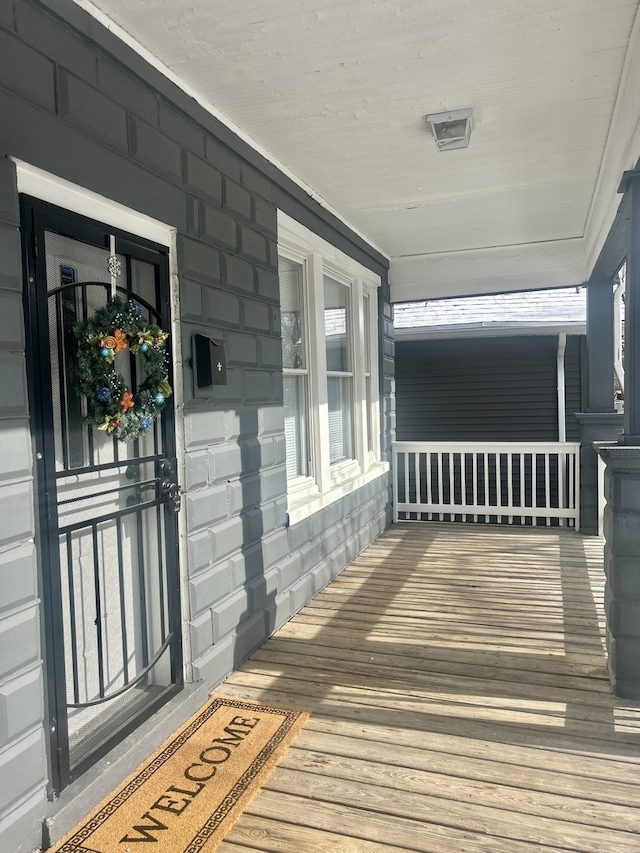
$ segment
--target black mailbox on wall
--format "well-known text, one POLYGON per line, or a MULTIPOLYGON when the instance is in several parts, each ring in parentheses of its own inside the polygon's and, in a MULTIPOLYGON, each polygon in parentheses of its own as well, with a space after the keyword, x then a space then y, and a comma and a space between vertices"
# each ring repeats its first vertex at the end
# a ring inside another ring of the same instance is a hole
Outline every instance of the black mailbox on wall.
POLYGON ((224 342, 220 341, 215 341, 203 335, 195 334, 192 338, 192 365, 194 373, 194 384, 196 389, 202 389, 217 385, 227 385, 226 362, 224 342))

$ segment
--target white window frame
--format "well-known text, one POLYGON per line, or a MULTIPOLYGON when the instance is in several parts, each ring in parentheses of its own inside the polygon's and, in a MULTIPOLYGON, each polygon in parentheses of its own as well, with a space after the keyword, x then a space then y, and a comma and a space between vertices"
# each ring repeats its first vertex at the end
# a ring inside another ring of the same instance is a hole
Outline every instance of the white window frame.
MULTIPOLYGON (((347 337, 349 344, 349 360, 351 367, 351 371, 330 371, 325 368, 323 381, 327 391, 326 423, 324 427, 329 437, 329 419, 327 379, 331 377, 340 377, 351 378, 353 403, 352 422, 353 457, 333 464, 329 463, 329 479, 332 487, 351 478, 361 470, 361 455, 359 451, 360 432, 358 418, 359 405, 361 401, 356 388, 357 374, 357 363, 358 347, 356 337, 359 331, 359 326, 356 320, 357 304, 354 292, 355 279, 351 278, 335 265, 325 261, 323 265, 322 286, 322 326, 324 331, 324 278, 326 277, 346 288, 348 295, 348 309, 349 325, 347 337)), ((326 359, 326 338, 323 330, 323 343, 326 359)), ((328 449, 328 458, 330 453, 328 449)))
POLYGON ((362 312, 362 334, 359 339, 362 343, 362 351, 355 354, 366 368, 366 349, 368 344, 369 354, 369 382, 371 390, 369 421, 371 428, 371 450, 369 448, 367 420, 366 369, 361 372, 364 385, 360 392, 362 406, 360 415, 363 419, 364 446, 363 451, 366 466, 370 466, 380 459, 381 452, 380 437, 380 409, 378 373, 378 327, 377 292, 369 287, 366 282, 360 281, 359 305, 362 312), (364 321, 365 302, 366 295, 369 309, 368 327, 369 337, 365 340, 367 325, 364 321))
POLYGON ((380 476, 390 469, 388 463, 380 461, 380 416, 378 350, 378 289, 382 281, 378 276, 282 212, 278 211, 278 251, 280 255, 301 265, 304 272, 303 291, 304 321, 306 325, 309 409, 307 421, 311 476, 288 479, 288 507, 290 524, 300 520, 380 476), (347 287, 350 295, 350 328, 354 405, 353 410, 354 458, 330 465, 326 350, 324 312, 324 275, 347 287), (372 428, 372 450, 368 448, 365 370, 365 293, 369 298, 369 336, 371 401, 369 418, 372 428))
MULTIPOLYGON (((287 250, 279 251, 279 255, 302 266, 301 310, 304 327, 303 334, 305 345, 307 397, 309 402, 313 399, 312 386, 313 380, 311 364, 311 351, 309 337, 308 317, 310 308, 309 303, 308 274, 308 256, 294 247, 287 247, 287 250)), ((288 495, 294 496, 298 495, 303 497, 309 494, 318 494, 315 476, 315 465, 316 455, 313 444, 314 429, 310 421, 311 411, 307 419, 307 452, 309 468, 309 475, 289 478, 287 482, 288 495)), ((300 375, 297 371, 283 368, 283 376, 292 375, 300 375)))

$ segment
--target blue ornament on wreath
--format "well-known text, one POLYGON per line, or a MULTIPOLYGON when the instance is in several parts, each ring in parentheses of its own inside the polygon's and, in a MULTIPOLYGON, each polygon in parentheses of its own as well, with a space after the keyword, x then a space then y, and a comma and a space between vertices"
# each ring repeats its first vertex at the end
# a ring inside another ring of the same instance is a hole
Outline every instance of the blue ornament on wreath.
POLYGON ((143 342, 139 347, 139 352, 144 353, 145 353, 149 350, 149 345, 145 342, 143 342))
POLYGON ((100 349, 100 354, 105 358, 109 358, 112 352, 109 348, 105 347, 104 347, 100 349))
POLYGON ((155 394, 154 399, 155 404, 159 406, 163 404, 165 401, 165 395, 160 392, 159 392, 155 394))
POLYGON ((151 418, 144 416, 140 418, 140 426, 141 432, 145 433, 150 429, 151 425, 151 418))
POLYGON ((110 389, 107 387, 102 387, 96 390, 95 397, 99 402, 104 403, 110 400, 112 395, 110 389))

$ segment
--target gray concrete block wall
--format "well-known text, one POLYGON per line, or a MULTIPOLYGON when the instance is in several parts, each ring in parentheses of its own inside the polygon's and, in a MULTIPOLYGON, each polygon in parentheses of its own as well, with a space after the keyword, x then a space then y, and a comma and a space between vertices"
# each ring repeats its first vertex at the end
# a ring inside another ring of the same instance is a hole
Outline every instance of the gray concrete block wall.
MULTIPOLYGON (((197 392, 189 365, 184 368, 184 471, 190 637, 194 675, 213 687, 333 577, 390 522, 390 484, 387 475, 293 527, 287 527, 287 512, 276 219, 276 205, 354 257, 383 274, 379 257, 259 157, 76 6, 66 0, 9 0, 10 13, 0 12, 0 157, 13 156, 176 228, 184 359, 195 331, 225 343, 229 383, 197 392)), ((0 788, 0 849, 9 853, 29 853, 39 841, 47 772, 43 723, 44 706, 34 531, 34 502, 25 364, 18 206, 13 165, 4 158, 0 165, 0 501, 5 513, 0 543, 0 773, 23 757, 24 770, 7 792, 0 788)), ((386 281, 380 293, 380 352, 382 448, 387 457, 393 413, 393 361, 389 345, 392 324, 386 281)))
POLYGON ((20 249, 18 235, 19 213, 14 164, 4 157, 0 162, 0 347, 0 520, 0 693, 0 850, 32 851, 32 839, 39 835, 46 794, 47 769, 43 722, 44 702, 36 554, 34 540, 34 501, 31 442, 29 431, 20 249))
POLYGON ((273 618, 272 629, 276 629, 285 623, 338 574, 388 526, 388 513, 387 478, 383 477, 331 504, 312 516, 287 529, 287 550, 278 564, 279 581, 273 618))
POLYGON ((613 689, 617 696, 635 700, 640 699, 640 584, 638 580, 640 525, 640 448, 615 444, 601 445, 599 452, 606 464, 605 483, 606 506, 604 515, 605 557, 605 572, 606 578, 604 604, 606 619, 607 664, 613 689))
POLYGON ((617 441, 619 435, 623 429, 623 415, 619 413, 602 413, 580 412, 574 414, 581 427, 580 442, 580 530, 583 535, 599 535, 599 502, 601 498, 598 471, 598 457, 594 447, 594 442, 617 441))

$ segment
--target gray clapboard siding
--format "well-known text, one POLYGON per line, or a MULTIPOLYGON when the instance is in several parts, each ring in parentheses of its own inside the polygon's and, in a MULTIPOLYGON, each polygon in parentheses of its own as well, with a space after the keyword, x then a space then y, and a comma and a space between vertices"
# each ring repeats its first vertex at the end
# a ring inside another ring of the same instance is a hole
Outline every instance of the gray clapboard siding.
MULTIPOLYGON (((557 393, 557 336, 513 336, 512 337, 422 341, 402 341, 396 343, 396 399, 398 440, 530 440, 553 441, 558 439, 557 393)), ((579 335, 567 338, 565 361, 567 440, 578 440, 578 425, 573 413, 581 410, 581 360, 579 335)))

